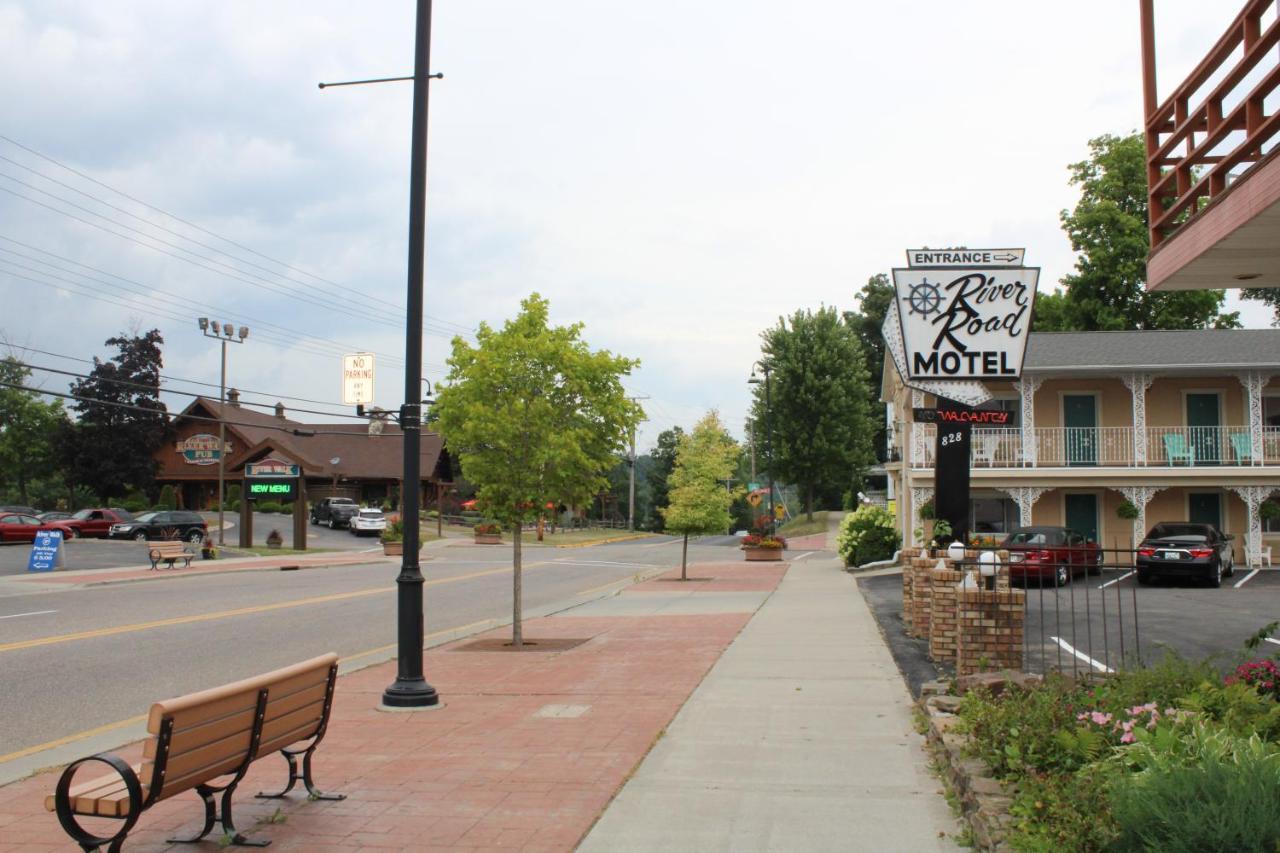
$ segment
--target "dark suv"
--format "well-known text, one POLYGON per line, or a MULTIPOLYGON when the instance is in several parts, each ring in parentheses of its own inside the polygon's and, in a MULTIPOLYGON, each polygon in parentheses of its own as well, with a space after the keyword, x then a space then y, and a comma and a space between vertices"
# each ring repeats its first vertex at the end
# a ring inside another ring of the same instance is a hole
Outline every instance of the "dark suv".
POLYGON ((310 513, 310 520, 312 524, 326 524, 331 529, 335 529, 348 526, 352 517, 359 511, 359 505, 352 499, 343 497, 326 497, 316 502, 313 506, 310 513))
POLYGON ((143 513, 134 517, 131 521, 114 524, 110 528, 109 539, 131 539, 139 541, 157 541, 181 539, 191 542, 199 542, 207 536, 207 523, 198 513, 187 511, 156 511, 143 513))
POLYGON ((1188 522, 1163 522, 1155 525, 1140 544, 1137 550, 1136 566, 1138 583, 1147 584, 1156 576, 1167 576, 1200 579, 1212 587, 1219 587, 1224 576, 1230 576, 1234 573, 1233 556, 1233 536, 1223 534, 1214 525, 1188 522))

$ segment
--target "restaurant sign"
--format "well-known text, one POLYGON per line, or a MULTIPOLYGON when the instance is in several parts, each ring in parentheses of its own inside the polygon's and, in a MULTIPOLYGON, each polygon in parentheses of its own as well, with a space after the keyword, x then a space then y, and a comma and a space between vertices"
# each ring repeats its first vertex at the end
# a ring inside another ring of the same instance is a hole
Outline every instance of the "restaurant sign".
MULTIPOLYGON (((897 312, 900 319, 908 380, 1015 380, 1020 378, 1040 269, 1020 266, 982 266, 987 254, 996 255, 997 250, 975 250, 964 255, 974 255, 979 263, 972 266, 951 266, 923 252, 908 253, 910 263, 927 258, 934 264, 893 270, 897 312)), ((1021 251, 999 250, 1021 261, 1021 251)))
MULTIPOLYGON (((218 436, 210 434, 196 434, 176 443, 176 450, 188 464, 199 465, 212 465, 217 464, 219 457, 219 441, 218 436)), ((233 452, 231 442, 226 442, 227 453, 233 452)))

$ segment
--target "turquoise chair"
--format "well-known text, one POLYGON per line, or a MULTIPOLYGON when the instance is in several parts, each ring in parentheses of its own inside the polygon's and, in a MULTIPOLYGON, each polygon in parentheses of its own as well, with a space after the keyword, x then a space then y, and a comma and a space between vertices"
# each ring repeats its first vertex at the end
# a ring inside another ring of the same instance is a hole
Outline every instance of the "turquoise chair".
POLYGON ((1248 465, 1254 462, 1252 439, 1248 433, 1232 433, 1230 438, 1237 462, 1241 465, 1248 465))
POLYGON ((1170 466, 1180 459, 1184 460, 1188 466, 1195 466, 1195 451, 1193 447, 1189 446, 1184 436, 1177 434, 1165 434, 1163 438, 1167 462, 1170 466))

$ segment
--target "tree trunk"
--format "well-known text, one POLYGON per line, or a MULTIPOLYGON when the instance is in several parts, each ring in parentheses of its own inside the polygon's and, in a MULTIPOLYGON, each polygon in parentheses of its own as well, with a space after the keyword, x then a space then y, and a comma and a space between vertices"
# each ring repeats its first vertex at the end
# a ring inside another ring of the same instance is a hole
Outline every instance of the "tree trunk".
POLYGON ((681 579, 683 580, 687 580, 687 555, 688 535, 687 531, 684 535, 682 550, 681 579))
POLYGON ((29 506, 30 502, 28 494, 28 487, 27 478, 24 472, 20 471, 18 475, 18 480, 21 503, 29 506))
POLYGON ((806 487, 807 496, 806 501, 807 521, 811 522, 815 519, 813 518, 814 504, 814 486, 811 484, 806 487))
POLYGON ((522 627, 522 575, 521 524, 517 521, 513 526, 513 609, 512 642, 513 647, 518 648, 523 646, 522 627))
POLYGON ((544 542, 544 516, 540 513, 537 523, 537 542, 544 542))

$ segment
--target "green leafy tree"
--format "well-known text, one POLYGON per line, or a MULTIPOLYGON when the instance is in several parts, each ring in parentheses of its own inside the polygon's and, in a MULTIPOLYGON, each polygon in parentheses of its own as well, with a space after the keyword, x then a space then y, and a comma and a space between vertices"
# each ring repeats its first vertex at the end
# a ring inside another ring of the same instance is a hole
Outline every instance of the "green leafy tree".
POLYGON ((119 350, 108 362, 96 359, 88 377, 72 383, 71 392, 79 398, 73 407, 78 413, 77 422, 59 438, 60 450, 71 482, 89 487, 105 501, 126 493, 128 485, 152 494, 157 466, 155 455, 171 433, 166 408, 159 398, 163 338, 158 330, 154 329, 142 335, 122 335, 108 339, 106 344, 119 350))
POLYGON ((36 478, 47 478, 55 464, 54 438, 66 416, 60 402, 44 402, 37 393, 17 386, 28 386, 31 373, 20 361, 10 357, 0 360, 0 407, 0 484, 13 489, 20 503, 29 505, 31 485, 36 478))
POLYGON ((460 337, 453 340, 446 385, 440 389, 435 408, 440 429, 468 481, 475 486, 479 505, 486 515, 513 528, 513 645, 522 646, 522 525, 536 520, 548 503, 583 506, 607 484, 605 473, 614 466, 643 410, 627 397, 621 381, 639 362, 604 351, 592 351, 580 337, 582 325, 548 326, 549 303, 536 293, 523 301, 520 313, 498 330, 481 323, 474 347, 460 337))
POLYGON ((690 434, 681 438, 676 454, 674 469, 670 478, 669 504, 663 511, 666 530, 683 535, 681 579, 687 581, 687 549, 689 536, 727 531, 731 519, 730 508, 736 496, 735 490, 725 485, 735 472, 740 455, 738 446, 728 435, 716 412, 712 411, 697 423, 690 434))
POLYGON ((1250 288, 1242 291, 1243 298, 1260 301, 1272 308, 1273 312, 1272 326, 1280 326, 1280 288, 1250 288))
MULTIPOLYGON (((887 274, 880 273, 872 276, 857 294, 858 308, 857 312, 846 312, 845 321, 856 334, 862 346, 873 401, 878 400, 883 379, 885 348, 882 330, 885 318, 895 299, 895 290, 887 274)), ((876 427, 876 436, 872 446, 877 458, 883 460, 887 454, 887 416, 883 406, 873 404, 871 418, 876 427)))
POLYGON ((1056 288, 1052 293, 1038 292, 1035 299, 1033 322, 1033 330, 1039 332, 1072 331, 1068 298, 1061 289, 1056 288))
POLYGON ((844 492, 861 488, 862 474, 873 459, 872 440, 875 422, 871 411, 879 394, 869 386, 869 377, 858 336, 833 308, 821 308, 817 312, 799 311, 762 334, 764 361, 770 369, 770 416, 765 418, 765 384, 756 384, 752 411, 758 425, 770 425, 771 439, 762 443, 768 454, 766 465, 773 471, 775 480, 794 483, 799 489, 810 522, 818 499, 837 508, 844 492))
POLYGON ((1042 320, 1034 328, 1046 331, 1050 322, 1057 322, 1064 330, 1124 330, 1234 328, 1239 326, 1238 313, 1221 313, 1225 295, 1220 291, 1148 292, 1145 286, 1149 248, 1146 154, 1142 137, 1136 133, 1125 136, 1104 135, 1089 141, 1090 158, 1069 166, 1072 184, 1079 188, 1082 196, 1072 211, 1061 211, 1061 223, 1078 255, 1075 273, 1064 277, 1065 297, 1064 312, 1038 310, 1042 320))
POLYGON ((648 455, 651 460, 651 464, 647 480, 652 529, 658 532, 663 531, 663 519, 662 512, 669 504, 669 479, 674 469, 677 448, 684 433, 681 427, 677 426, 659 433, 654 449, 648 455))

